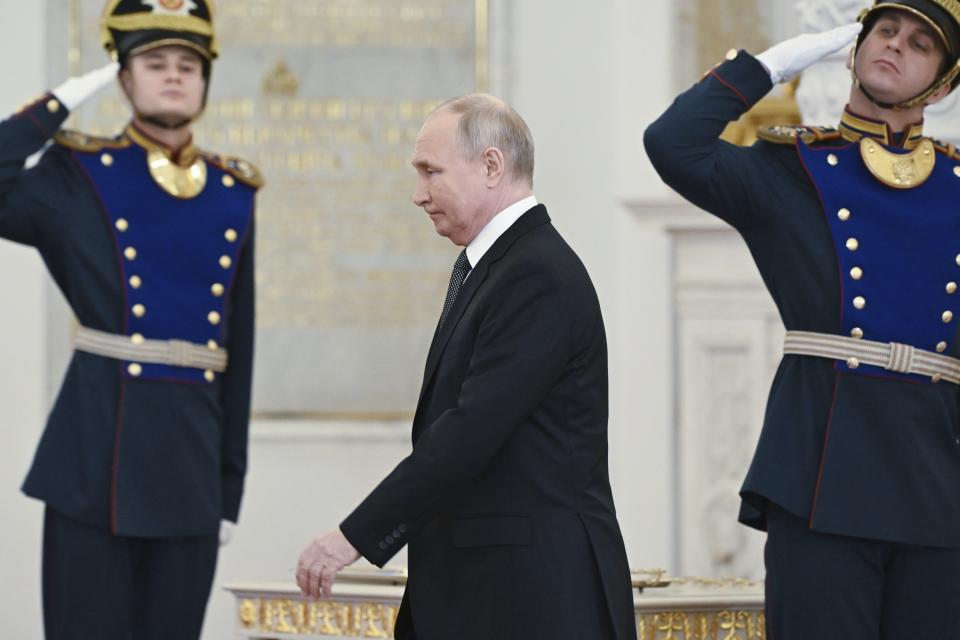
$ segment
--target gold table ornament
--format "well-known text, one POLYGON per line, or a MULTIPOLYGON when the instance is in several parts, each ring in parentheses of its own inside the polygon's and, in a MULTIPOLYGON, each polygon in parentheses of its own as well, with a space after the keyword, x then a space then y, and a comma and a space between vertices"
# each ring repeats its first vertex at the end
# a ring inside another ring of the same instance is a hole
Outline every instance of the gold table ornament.
MULTIPOLYGON (((360 569, 342 571, 334 585, 333 598, 316 602, 304 600, 295 584, 233 584, 225 586, 236 598, 236 637, 248 640, 321 640, 329 638, 392 638, 395 622, 407 577, 406 569, 360 569)), ((669 577, 664 570, 645 570, 632 572, 638 640, 765 640, 762 583, 738 579, 720 580, 669 577)))

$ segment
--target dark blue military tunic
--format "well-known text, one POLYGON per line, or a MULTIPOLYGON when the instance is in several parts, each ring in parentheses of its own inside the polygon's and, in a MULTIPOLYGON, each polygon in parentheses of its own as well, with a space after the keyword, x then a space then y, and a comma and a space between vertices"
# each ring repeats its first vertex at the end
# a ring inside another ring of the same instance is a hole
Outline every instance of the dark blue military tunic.
POLYGON ((194 197, 177 197, 160 188, 148 168, 148 152, 160 148, 132 127, 112 141, 57 131, 68 113, 49 95, 0 124, 0 236, 37 248, 81 326, 139 340, 182 340, 229 352, 228 370, 221 374, 199 369, 121 361, 82 352, 74 353, 23 489, 66 516, 125 536, 168 537, 217 535, 220 519, 238 519, 246 463, 254 326, 254 199, 260 178, 249 164, 200 153, 190 146, 176 162, 204 161, 207 173, 205 187, 194 197), (54 138, 35 168, 24 170, 24 160, 54 138))
MULTIPOLYGON (((885 124, 846 113, 838 131, 811 128, 794 131, 788 143, 769 135, 747 149, 718 140, 726 124, 739 118, 772 88, 767 71, 751 56, 742 51, 681 96, 645 133, 648 154, 664 181, 691 202, 731 224, 745 240, 787 329, 906 344, 958 358, 960 245, 960 160, 952 147, 927 143, 936 160, 931 174, 918 186, 905 190, 879 180, 869 169, 859 142, 866 136, 879 142, 879 152, 907 160, 923 150, 920 124, 895 137, 885 124)), ((947 548, 960 548, 960 386, 926 377, 809 356, 786 355, 779 366, 770 394, 760 441, 742 489, 741 521, 763 530, 769 501, 808 521, 812 530, 871 539, 947 548)))

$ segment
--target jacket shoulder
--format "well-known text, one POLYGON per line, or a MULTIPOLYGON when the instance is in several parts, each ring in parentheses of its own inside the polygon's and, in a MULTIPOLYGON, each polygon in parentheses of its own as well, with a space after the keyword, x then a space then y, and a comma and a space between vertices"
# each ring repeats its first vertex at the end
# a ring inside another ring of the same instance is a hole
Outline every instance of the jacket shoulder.
POLYGON ((211 163, 223 170, 244 184, 253 188, 258 189, 264 186, 265 180, 259 169, 252 163, 244 159, 207 152, 203 152, 203 156, 206 161, 211 163))
POLYGON ((945 143, 939 140, 930 138, 935 148, 937 151, 946 155, 951 159, 956 160, 960 160, 960 151, 954 143, 945 143))
POLYGON ((786 145, 795 145, 798 138, 809 144, 819 142, 834 140, 840 137, 840 132, 832 128, 806 125, 775 125, 758 129, 757 134, 758 138, 770 143, 786 145))
POLYGON ((77 131, 66 129, 62 129, 54 135, 53 139, 56 144, 71 150, 83 152, 94 153, 106 149, 114 149, 129 146, 129 141, 122 138, 108 138, 89 135, 77 131))

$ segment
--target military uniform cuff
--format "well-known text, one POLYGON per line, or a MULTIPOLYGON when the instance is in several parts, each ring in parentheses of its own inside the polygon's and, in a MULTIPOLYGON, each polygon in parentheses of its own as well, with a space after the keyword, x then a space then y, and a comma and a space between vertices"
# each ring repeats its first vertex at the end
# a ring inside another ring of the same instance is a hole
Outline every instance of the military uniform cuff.
POLYGON ((740 98, 749 109, 769 92, 773 87, 768 71, 755 57, 744 50, 732 50, 727 56, 727 60, 711 71, 709 75, 723 84, 740 98))
POLYGON ((14 117, 29 120, 42 134, 45 140, 53 136, 60 128, 69 115, 69 110, 52 93, 48 93, 22 108, 14 117))

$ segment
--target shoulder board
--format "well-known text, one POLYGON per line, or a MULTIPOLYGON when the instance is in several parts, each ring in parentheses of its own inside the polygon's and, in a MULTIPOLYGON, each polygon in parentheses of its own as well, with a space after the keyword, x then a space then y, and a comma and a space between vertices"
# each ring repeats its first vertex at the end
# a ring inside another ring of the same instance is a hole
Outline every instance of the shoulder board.
POLYGON ((801 125, 778 125, 757 130, 757 137, 762 140, 777 144, 794 145, 798 137, 808 144, 815 142, 833 140, 840 137, 840 132, 832 128, 801 125))
POLYGON ((937 151, 946 155, 952 159, 956 160, 960 160, 960 153, 954 143, 945 143, 936 139, 931 139, 937 151))
POLYGON ((241 182, 256 189, 264 186, 265 182, 263 176, 257 167, 251 163, 245 160, 233 157, 221 156, 216 154, 202 153, 204 159, 225 171, 241 182))
POLYGON ((87 135, 73 130, 62 129, 54 135, 53 139, 59 145, 75 151, 88 152, 96 152, 106 148, 122 148, 130 145, 130 141, 123 138, 105 138, 87 135))

